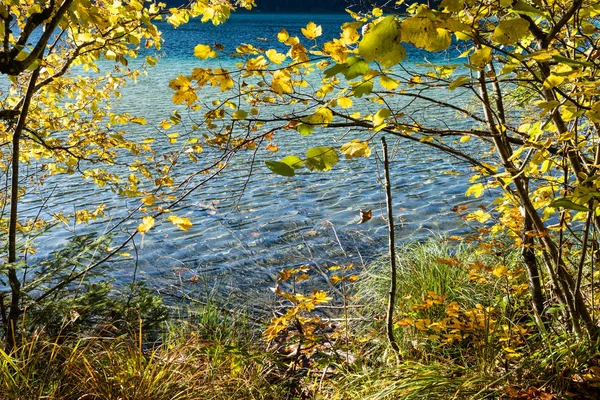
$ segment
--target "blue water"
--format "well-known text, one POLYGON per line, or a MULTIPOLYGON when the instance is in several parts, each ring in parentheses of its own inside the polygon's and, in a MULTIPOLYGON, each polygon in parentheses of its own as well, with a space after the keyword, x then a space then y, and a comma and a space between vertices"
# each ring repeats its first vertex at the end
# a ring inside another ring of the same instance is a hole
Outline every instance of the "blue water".
MULTIPOLYGON (((126 251, 132 254, 139 253, 138 276, 158 288, 187 292, 202 291, 206 287, 216 287, 219 292, 251 303, 269 293, 279 269, 307 264, 320 268, 325 264, 353 262, 361 266, 386 249, 387 235, 379 140, 372 141, 377 154, 367 159, 342 160, 330 171, 323 173, 301 172, 291 179, 274 175, 264 165, 264 159, 280 158, 291 152, 301 153, 309 147, 345 142, 347 131, 317 133, 305 138, 291 130, 278 137, 277 143, 281 149, 279 153, 258 152, 250 175, 250 153, 237 155, 226 170, 191 196, 175 210, 177 215, 190 218, 194 225, 188 232, 178 230, 167 221, 157 221, 157 226, 126 251), (372 209, 373 220, 358 225, 359 209, 372 209)), ((292 35, 301 35, 300 29, 309 21, 322 25, 324 38, 337 36, 340 24, 349 18, 345 15, 262 14, 242 14, 217 27, 194 22, 174 30, 164 23, 160 24, 165 42, 160 54, 160 62, 135 84, 127 87, 121 100, 121 109, 147 117, 149 125, 128 127, 128 134, 140 137, 157 136, 153 125, 168 117, 174 108, 168 83, 179 73, 187 74, 195 67, 214 66, 217 62, 231 68, 236 60, 228 55, 240 43, 251 43, 257 47, 280 48, 275 36, 283 26, 292 35), (220 59, 203 62, 193 56, 193 47, 199 43, 221 43, 225 49, 220 59)), ((399 242, 420 239, 437 233, 450 234, 464 231, 465 227, 451 210, 453 206, 474 202, 464 196, 467 185, 467 177, 441 173, 450 170, 466 172, 466 166, 443 154, 434 152, 428 147, 401 142, 388 137, 391 149, 394 207, 399 242)), ((48 180, 46 189, 57 187, 46 205, 45 214, 107 203, 107 217, 91 226, 57 227, 36 242, 41 245, 37 257, 46 257, 51 251, 62 248, 70 236, 91 231, 102 232, 139 203, 119 197, 108 191, 74 178, 61 176, 48 180)), ((128 257, 111 263, 111 274, 122 284, 132 279, 136 264, 128 257)), ((207 151, 198 164, 187 163, 175 174, 179 181, 212 163, 212 151, 207 151)), ((421 108, 413 111, 423 117, 452 123, 453 114, 441 114, 439 109, 421 108)), ((36 213, 40 203, 40 196, 29 195, 23 215, 36 213)), ((423 52, 409 48, 409 63, 423 62, 423 52)), ((209 102, 223 95, 209 90, 201 93, 203 101, 209 102)), ((135 229, 142 215, 137 214, 135 219, 125 224, 124 228, 135 229)), ((202 117, 178 107, 185 119, 202 117)), ((156 146, 168 150, 165 139, 158 136, 156 146)))

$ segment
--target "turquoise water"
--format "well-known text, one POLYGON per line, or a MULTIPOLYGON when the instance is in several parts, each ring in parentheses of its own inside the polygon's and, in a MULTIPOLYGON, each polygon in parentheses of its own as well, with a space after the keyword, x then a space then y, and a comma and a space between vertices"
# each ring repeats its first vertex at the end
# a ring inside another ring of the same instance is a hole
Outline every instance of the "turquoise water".
MULTIPOLYGON (((177 215, 190 218, 195 225, 186 233, 163 221, 135 244, 139 254, 138 276, 165 290, 192 291, 199 289, 195 276, 224 292, 238 294, 250 301, 273 286, 277 270, 307 264, 322 268, 324 264, 352 262, 361 265, 386 250, 385 195, 381 181, 381 163, 376 154, 367 159, 343 160, 330 171, 323 173, 302 172, 292 178, 277 177, 264 166, 264 159, 283 157, 290 152, 300 153, 310 147, 344 140, 345 130, 303 137, 294 132, 287 132, 276 141, 281 149, 276 155, 258 153, 252 173, 249 177, 250 154, 240 154, 231 162, 231 166, 185 201, 176 211, 177 215), (373 209, 373 219, 365 224, 358 224, 360 209, 373 209)), ((194 22, 174 30, 161 23, 165 40, 160 62, 135 84, 126 88, 121 103, 121 109, 145 116, 150 125, 131 127, 128 134, 144 137, 155 135, 153 125, 168 117, 174 108, 168 82, 179 73, 188 74, 192 68, 206 66, 193 56, 193 47, 199 43, 222 43, 228 52, 242 42, 270 48, 279 46, 275 36, 283 26, 293 35, 300 35, 300 28, 311 20, 323 27, 324 37, 336 36, 341 23, 348 18, 343 15, 262 14, 238 15, 219 27, 194 22)), ((464 196, 467 185, 466 177, 440 173, 446 170, 466 171, 465 165, 426 147, 396 141, 390 136, 394 206, 399 242, 420 239, 436 233, 451 234, 464 231, 465 227, 450 209, 454 206, 473 202, 464 196)), ((41 245, 40 258, 61 247, 70 236, 91 231, 101 232, 138 204, 76 179, 59 177, 48 182, 46 187, 55 189, 44 213, 72 210, 105 202, 107 206, 107 218, 90 226, 57 227, 37 243, 41 245)), ((131 281, 135 265, 129 258, 113 262, 111 274, 121 283, 131 281)), ((197 164, 188 163, 176 174, 181 179, 212 163, 211 151, 197 164)), ((423 117, 453 123, 453 114, 441 114, 439 109, 417 108, 413 111, 423 117)), ((40 203, 40 196, 29 195, 23 214, 36 213, 40 203)), ((423 53, 410 48, 408 63, 423 62, 423 53)), ((223 95, 213 91, 202 92, 202 100, 209 102, 223 95)), ((207 62, 232 66, 235 60, 226 55, 219 60, 207 62)), ((124 224, 126 228, 135 229, 140 219, 124 224)), ((380 156, 378 139, 373 143, 380 156)), ((187 111, 181 108, 180 112, 187 117, 187 111)), ((127 252, 134 254, 134 247, 127 252)))

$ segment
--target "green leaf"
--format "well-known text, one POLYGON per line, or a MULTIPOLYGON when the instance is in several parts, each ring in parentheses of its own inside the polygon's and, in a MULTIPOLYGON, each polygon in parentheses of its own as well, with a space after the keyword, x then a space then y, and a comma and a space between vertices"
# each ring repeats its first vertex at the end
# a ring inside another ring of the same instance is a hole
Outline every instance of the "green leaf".
POLYGON ((354 96, 360 98, 364 95, 367 95, 371 93, 373 88, 373 84, 372 80, 367 80, 369 81, 362 81, 355 85, 353 85, 353 88, 354 96))
POLYGON ((594 64, 590 62, 579 60, 575 60, 571 59, 561 56, 557 55, 553 55, 552 58, 557 62, 570 66, 575 66, 573 67, 582 66, 593 66, 594 64))
POLYGON ((363 75, 370 69, 367 62, 363 60, 356 57, 350 57, 346 63, 347 67, 343 73, 347 80, 350 80, 363 75))
POLYGON ((302 135, 309 135, 313 133, 314 131, 315 126, 313 125, 311 125, 302 123, 297 126, 297 131, 302 135))
POLYGON ((279 162, 286 164, 295 170, 300 168, 304 165, 304 161, 298 157, 294 155, 290 155, 290 156, 285 157, 279 162))
POLYGON ((517 43, 519 39, 523 38, 529 34, 529 23, 525 20, 521 18, 514 18, 501 21, 499 23, 493 32, 492 39, 501 44, 505 45, 509 45, 517 43))
POLYGON ((346 62, 342 64, 337 64, 331 67, 324 71, 324 75, 329 78, 330 77, 334 76, 339 73, 344 71, 347 67, 347 66, 346 62))
POLYGON ((238 110, 231 116, 235 119, 239 120, 243 120, 247 118, 248 114, 248 112, 243 110, 238 110))
POLYGON ((359 44, 359 53, 367 62, 378 61, 385 68, 389 68, 403 60, 406 56, 405 50, 400 43, 400 27, 394 16, 388 16, 373 25, 363 37, 359 44))
POLYGON ((293 177, 295 174, 294 169, 287 164, 283 162, 267 160, 268 161, 265 161, 266 166, 273 172, 279 175, 289 177, 293 177))
POLYGON ((559 198, 561 199, 556 199, 551 202, 549 206, 555 208, 561 208, 573 210, 578 211, 586 212, 590 211, 588 208, 582 205, 577 204, 570 200, 566 198, 559 198))
POLYGON ((350 80, 363 75, 369 70, 368 63, 362 59, 354 56, 348 58, 347 62, 341 64, 337 64, 330 68, 324 71, 325 77, 330 77, 334 76, 339 73, 343 73, 346 79, 350 80))
POLYGON ((329 170, 339 161, 339 157, 337 153, 334 148, 321 146, 319 147, 315 147, 307 150, 305 163, 308 169, 312 171, 325 171, 329 170))

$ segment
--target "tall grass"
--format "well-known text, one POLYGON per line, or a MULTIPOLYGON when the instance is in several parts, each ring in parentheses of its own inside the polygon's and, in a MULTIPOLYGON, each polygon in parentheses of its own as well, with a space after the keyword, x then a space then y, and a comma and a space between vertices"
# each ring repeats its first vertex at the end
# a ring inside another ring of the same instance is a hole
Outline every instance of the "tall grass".
POLYGON ((50 399, 139 400, 252 399, 280 399, 280 387, 271 384, 273 380, 273 361, 258 347, 256 338, 231 328, 242 323, 212 309, 206 311, 201 321, 206 325, 179 322, 173 324, 158 343, 145 343, 141 320, 137 330, 135 326, 115 337, 81 337, 69 336, 51 338, 41 330, 23 337, 20 345, 10 355, 0 350, 0 399, 50 399), (209 335, 208 326, 218 329, 218 333, 209 335))
POLYGON ((408 244, 398 251, 398 265, 396 319, 427 320, 432 324, 446 317, 447 305, 452 303, 469 315, 474 315, 473 320, 478 322, 463 338, 452 342, 444 342, 442 334, 451 330, 436 332, 426 327, 417 330, 414 323, 395 327, 401 354, 391 352, 386 340, 383 318, 389 281, 387 260, 383 258, 368 265, 356 288, 361 307, 354 310, 352 329, 355 340, 354 352, 357 360, 354 364, 344 366, 336 379, 332 380, 329 394, 330 398, 377 399, 450 399, 497 398, 499 383, 506 381, 514 364, 504 359, 504 349, 508 344, 500 339, 511 322, 505 313, 507 283, 501 278, 496 278, 489 272, 490 280, 474 279, 470 272, 476 266, 485 266, 490 272, 500 265, 516 266, 516 257, 509 254, 502 257, 478 254, 473 247, 437 239, 425 242, 408 244), (441 299, 430 308, 421 306, 431 299, 441 299))

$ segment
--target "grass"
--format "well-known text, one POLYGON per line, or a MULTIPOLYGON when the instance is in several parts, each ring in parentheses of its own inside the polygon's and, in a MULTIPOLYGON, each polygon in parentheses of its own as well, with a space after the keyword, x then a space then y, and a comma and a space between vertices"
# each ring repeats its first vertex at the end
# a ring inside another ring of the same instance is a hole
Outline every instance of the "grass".
POLYGON ((330 381, 326 397, 333 399, 480 399, 514 398, 532 399, 545 394, 552 400, 551 392, 569 392, 568 376, 575 371, 585 371, 585 361, 590 359, 592 349, 584 343, 577 343, 558 332, 547 332, 543 339, 536 330, 530 310, 528 290, 522 290, 527 278, 519 268, 517 255, 509 254, 498 256, 477 253, 474 247, 451 243, 443 240, 431 240, 426 242, 409 244, 399 251, 395 334, 401 348, 400 354, 395 354, 387 343, 383 318, 389 284, 388 262, 385 256, 370 265, 355 286, 361 307, 353 309, 351 330, 354 338, 352 349, 356 362, 341 367, 338 374, 330 381), (457 338, 448 339, 457 331, 457 338), (448 328, 442 328, 446 320, 448 328))
POLYGON ((10 354, 0 351, 0 399, 51 399, 156 400, 171 399, 175 400, 244 398, 249 399, 280 399, 278 385, 273 385, 272 369, 274 364, 265 353, 258 349, 256 338, 239 336, 234 323, 221 315, 219 333, 209 332, 207 326, 215 328, 218 315, 214 310, 206 314, 202 321, 208 325, 199 325, 178 323, 170 328, 159 343, 144 343, 142 330, 131 330, 115 337, 66 337, 52 338, 39 331, 22 338, 21 345, 10 354), (211 315, 216 319, 209 324, 206 315, 211 315), (229 334, 223 334, 229 326, 229 334))
POLYGON ((228 312, 212 300, 181 311, 168 323, 158 341, 149 342, 141 320, 118 330, 104 329, 102 335, 64 329, 65 334, 51 335, 41 328, 23 336, 19 347, 10 355, 0 351, 0 399, 105 399, 109 400, 162 399, 458 399, 537 398, 560 399, 552 393, 576 393, 575 398, 599 398, 596 386, 600 384, 600 356, 594 356, 594 348, 559 329, 538 330, 529 309, 528 291, 523 289, 525 278, 518 265, 518 258, 506 253, 502 257, 478 254, 473 247, 436 240, 406 245, 399 252, 398 296, 395 333, 401 348, 399 355, 392 351, 387 342, 383 319, 389 283, 387 260, 383 257, 369 265, 358 280, 341 278, 352 271, 337 270, 347 300, 338 303, 349 304, 334 323, 311 308, 303 308, 269 344, 263 334, 267 321, 258 330, 244 314, 228 312))

